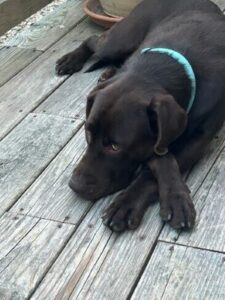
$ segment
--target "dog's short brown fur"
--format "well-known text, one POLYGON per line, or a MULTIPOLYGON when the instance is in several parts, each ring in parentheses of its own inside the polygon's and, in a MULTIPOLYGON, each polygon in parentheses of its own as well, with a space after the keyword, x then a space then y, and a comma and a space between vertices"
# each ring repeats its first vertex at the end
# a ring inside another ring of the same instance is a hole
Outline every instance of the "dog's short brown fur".
POLYGON ((181 173, 191 167, 202 155, 205 148, 223 123, 225 115, 225 17, 216 5, 207 0, 144 0, 126 18, 100 37, 94 36, 86 40, 79 48, 63 57, 58 61, 56 69, 59 75, 71 74, 80 70, 88 59, 94 54, 96 61, 91 70, 104 65, 120 66, 117 70, 113 67, 106 70, 102 76, 101 81, 88 97, 86 115, 86 131, 88 146, 86 153, 74 171, 70 184, 73 190, 87 199, 94 200, 120 190, 125 189, 107 209, 103 218, 105 224, 115 231, 122 231, 128 228, 133 229, 138 226, 148 205, 159 197, 161 217, 175 228, 192 228, 195 220, 195 210, 186 185, 182 180, 181 173), (190 97, 191 89, 190 82, 182 65, 167 55, 153 52, 141 54, 141 49, 147 47, 164 47, 173 49, 183 54, 190 62, 194 70, 197 81, 197 92, 191 112, 187 115, 186 110, 190 97))

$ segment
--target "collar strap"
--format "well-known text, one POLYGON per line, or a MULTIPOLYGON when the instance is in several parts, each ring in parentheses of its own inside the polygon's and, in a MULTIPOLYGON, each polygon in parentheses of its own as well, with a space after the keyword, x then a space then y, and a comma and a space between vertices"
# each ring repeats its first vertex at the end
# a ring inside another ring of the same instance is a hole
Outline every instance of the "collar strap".
POLYGON ((189 102, 187 109, 186 108, 187 113, 189 113, 193 105, 195 99, 196 93, 196 78, 192 67, 188 60, 180 53, 174 50, 166 48, 145 48, 141 50, 141 54, 143 54, 149 52, 155 52, 168 55, 169 56, 175 60, 180 64, 182 65, 191 83, 191 94, 189 102))

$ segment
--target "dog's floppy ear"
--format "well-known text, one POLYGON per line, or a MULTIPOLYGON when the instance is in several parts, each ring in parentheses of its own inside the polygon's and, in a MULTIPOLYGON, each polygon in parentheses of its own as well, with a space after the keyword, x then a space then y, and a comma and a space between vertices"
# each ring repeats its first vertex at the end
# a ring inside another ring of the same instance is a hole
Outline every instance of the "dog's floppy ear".
POLYGON ((165 95, 157 95, 153 97, 148 108, 150 123, 151 125, 151 117, 153 122, 155 121, 155 125, 157 133, 157 139, 154 147, 154 151, 156 154, 161 156, 166 154, 168 151, 168 146, 174 141, 182 134, 186 127, 187 123, 187 115, 185 111, 178 105, 174 98, 170 95, 165 95))

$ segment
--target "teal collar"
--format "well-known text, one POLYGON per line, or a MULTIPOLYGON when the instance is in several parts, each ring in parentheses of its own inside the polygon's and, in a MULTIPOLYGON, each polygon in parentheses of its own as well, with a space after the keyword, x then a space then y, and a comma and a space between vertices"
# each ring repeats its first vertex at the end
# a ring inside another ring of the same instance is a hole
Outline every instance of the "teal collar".
POLYGON ((191 83, 191 95, 187 109, 186 108, 187 113, 189 113, 193 105, 195 99, 196 93, 196 78, 192 67, 188 60, 180 53, 174 50, 166 48, 143 48, 141 52, 142 54, 148 52, 156 52, 164 54, 166 54, 175 60, 180 64, 182 65, 191 83))

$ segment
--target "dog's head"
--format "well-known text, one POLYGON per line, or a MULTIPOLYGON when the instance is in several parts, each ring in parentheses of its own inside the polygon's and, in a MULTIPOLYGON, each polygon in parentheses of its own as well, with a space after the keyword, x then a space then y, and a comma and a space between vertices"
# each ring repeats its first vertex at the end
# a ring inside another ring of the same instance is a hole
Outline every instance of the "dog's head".
POLYGON ((98 85, 90 94, 87 99, 85 131, 88 146, 85 154, 73 173, 70 183, 70 187, 85 199, 96 200, 104 196, 111 194, 128 186, 131 181, 138 166, 148 160, 154 154, 163 155, 168 151, 168 147, 185 129, 187 118, 185 111, 178 105, 171 95, 165 93, 155 92, 151 93, 146 96, 144 92, 134 87, 132 91, 126 91, 121 81, 107 85, 103 84, 98 85))

